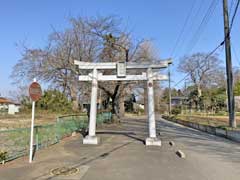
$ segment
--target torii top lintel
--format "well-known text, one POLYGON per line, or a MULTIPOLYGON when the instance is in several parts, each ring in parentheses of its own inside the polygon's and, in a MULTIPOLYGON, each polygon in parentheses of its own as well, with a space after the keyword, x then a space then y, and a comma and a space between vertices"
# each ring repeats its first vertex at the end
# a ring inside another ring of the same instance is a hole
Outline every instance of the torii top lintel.
MULTIPOLYGON (((76 60, 74 62, 75 65, 78 65, 79 69, 116 69, 117 63, 118 62, 100 62, 102 63, 95 62, 97 63, 89 62, 84 62, 76 60)), ((168 67, 168 65, 172 63, 171 59, 167 59, 165 60, 159 61, 158 63, 148 64, 138 63, 126 62, 126 69, 146 69, 150 68, 155 69, 159 69, 168 67)))

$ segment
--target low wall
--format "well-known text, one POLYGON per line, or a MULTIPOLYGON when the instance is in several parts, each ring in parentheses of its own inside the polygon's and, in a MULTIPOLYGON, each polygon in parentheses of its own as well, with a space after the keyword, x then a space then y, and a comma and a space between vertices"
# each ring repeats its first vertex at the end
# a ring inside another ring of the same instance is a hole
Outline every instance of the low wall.
POLYGON ((180 119, 175 119, 171 117, 171 118, 167 116, 163 116, 164 119, 170 121, 195 129, 211 134, 222 137, 229 139, 236 142, 240 142, 240 131, 236 130, 228 130, 216 127, 215 127, 208 125, 199 124, 194 122, 185 121, 180 119))

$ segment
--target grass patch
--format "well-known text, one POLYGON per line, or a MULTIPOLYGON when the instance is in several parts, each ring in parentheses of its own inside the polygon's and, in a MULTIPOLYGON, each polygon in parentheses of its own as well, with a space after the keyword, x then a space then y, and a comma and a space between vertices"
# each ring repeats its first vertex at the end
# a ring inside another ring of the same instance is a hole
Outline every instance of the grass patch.
POLYGON ((240 130, 240 121, 238 118, 237 120, 237 124, 238 124, 237 128, 235 128, 229 127, 228 117, 226 116, 202 116, 194 114, 195 115, 184 115, 170 116, 172 117, 166 116, 162 116, 170 120, 180 120, 184 121, 191 122, 203 125, 206 125, 223 129, 228 130, 240 130))

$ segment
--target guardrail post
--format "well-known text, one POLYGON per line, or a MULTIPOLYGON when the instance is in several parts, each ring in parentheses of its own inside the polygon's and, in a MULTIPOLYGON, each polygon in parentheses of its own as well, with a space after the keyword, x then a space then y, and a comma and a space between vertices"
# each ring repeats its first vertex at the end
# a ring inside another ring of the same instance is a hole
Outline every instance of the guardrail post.
POLYGON ((40 149, 39 148, 39 139, 38 134, 39 136, 38 130, 38 126, 36 126, 35 129, 35 138, 36 150, 40 149))

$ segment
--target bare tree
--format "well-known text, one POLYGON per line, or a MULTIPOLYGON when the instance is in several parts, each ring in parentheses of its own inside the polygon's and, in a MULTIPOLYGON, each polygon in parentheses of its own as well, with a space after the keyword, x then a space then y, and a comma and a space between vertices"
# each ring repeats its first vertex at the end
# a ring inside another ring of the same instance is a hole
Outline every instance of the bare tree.
MULTIPOLYGON (((139 62, 146 62, 151 63, 156 62, 160 59, 159 58, 158 54, 157 54, 152 42, 148 40, 146 40, 140 44, 138 50, 137 48, 136 54, 134 58, 134 61, 139 62)), ((147 114, 148 112, 148 104, 147 87, 147 82, 142 82, 141 84, 140 82, 138 87, 139 87, 143 88, 144 92, 144 113, 147 114)), ((156 87, 156 82, 155 84, 155 93, 157 89, 158 90, 156 87)))
POLYGON ((206 87, 213 86, 213 85, 218 83, 219 81, 220 74, 222 75, 222 71, 221 62, 219 58, 215 55, 208 56, 210 55, 203 53, 197 53, 190 56, 186 56, 181 59, 180 60, 178 67, 179 71, 184 73, 189 74, 191 82, 192 82, 195 87, 197 91, 198 103, 198 110, 199 108, 199 102, 202 95, 202 89, 206 87))
MULTIPOLYGON (((79 71, 74 64, 74 60, 78 60, 88 62, 103 62, 110 61, 114 62, 119 61, 142 61, 146 59, 151 59, 150 54, 146 56, 146 52, 142 52, 144 48, 140 45, 143 41, 135 42, 133 41, 129 33, 119 27, 121 23, 116 17, 111 16, 103 17, 99 16, 92 18, 71 18, 70 21, 71 26, 67 29, 61 32, 57 31, 53 28, 53 32, 49 36, 48 41, 46 46, 42 48, 29 48, 24 46, 22 57, 13 69, 11 77, 13 78, 16 83, 24 81, 30 81, 35 77, 39 80, 61 90, 73 101, 73 110, 78 110, 79 101, 79 97, 89 96, 89 91, 90 85, 86 82, 78 82, 78 75, 87 73, 87 70, 79 71)), ((118 114, 124 114, 124 97, 125 89, 130 84, 119 82, 111 82, 105 83, 103 82, 98 85, 106 95, 112 99, 112 112, 118 114)), ((105 70, 103 74, 110 74, 114 72, 105 70)))
POLYGON ((48 44, 46 47, 37 49, 24 47, 24 49, 22 57, 13 69, 11 76, 17 84, 22 81, 31 81, 35 77, 39 80, 49 83, 50 85, 60 89, 68 96, 70 97, 73 102, 73 110, 78 110, 78 96, 81 91, 83 95, 86 90, 87 83, 78 83, 78 75, 84 72, 78 72, 73 62, 77 59, 81 61, 97 61, 102 46, 98 36, 92 32, 93 28, 90 24, 98 24, 102 27, 108 29, 105 27, 111 27, 112 23, 112 19, 110 18, 89 19, 85 18, 80 18, 76 19, 72 18, 70 21, 72 25, 71 28, 67 29, 62 32, 58 32, 54 29, 53 33, 49 35, 48 44))

